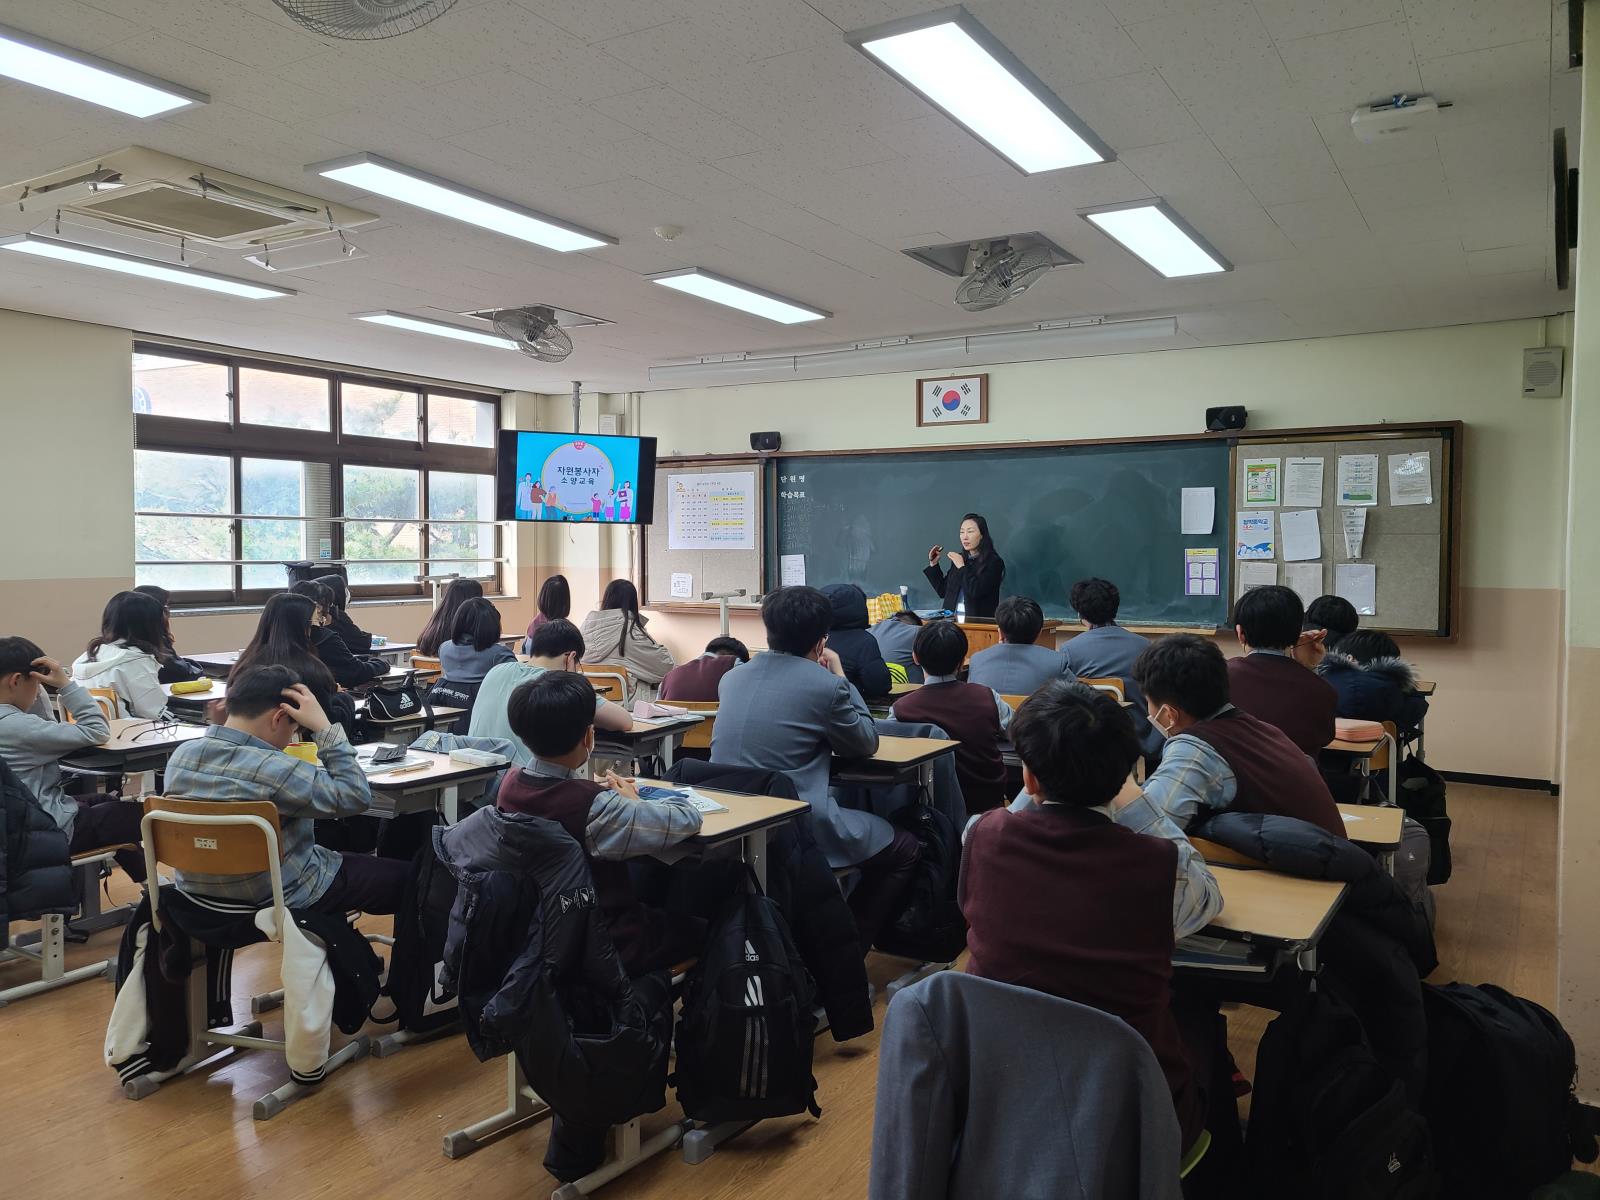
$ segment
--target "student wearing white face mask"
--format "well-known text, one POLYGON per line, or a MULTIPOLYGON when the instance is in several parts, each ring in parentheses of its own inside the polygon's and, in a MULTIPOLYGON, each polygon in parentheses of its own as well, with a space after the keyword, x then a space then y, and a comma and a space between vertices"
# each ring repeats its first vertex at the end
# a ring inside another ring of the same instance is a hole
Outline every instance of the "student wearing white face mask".
POLYGON ((1219 648, 1198 636, 1184 634, 1165 637, 1142 652, 1133 667, 1133 675, 1143 692, 1149 720, 1167 738, 1159 766, 1144 783, 1143 795, 1184 830, 1207 810, 1233 810, 1283 815, 1306 820, 1333 834, 1345 836, 1343 821, 1314 761, 1276 728, 1231 705, 1227 662, 1219 648))

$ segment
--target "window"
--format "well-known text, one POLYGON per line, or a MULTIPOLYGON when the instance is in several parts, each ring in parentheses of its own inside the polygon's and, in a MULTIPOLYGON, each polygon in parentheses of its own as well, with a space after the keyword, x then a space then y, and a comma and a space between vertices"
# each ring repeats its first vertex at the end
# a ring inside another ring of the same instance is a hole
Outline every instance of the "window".
POLYGON ((494 516, 495 434, 500 404, 494 396, 442 392, 325 370, 139 344, 134 355, 136 583, 156 583, 173 591, 177 603, 253 603, 286 586, 285 561, 343 562, 356 596, 422 596, 428 592, 417 576, 458 574, 483 580, 490 591, 498 591, 501 533, 494 516))

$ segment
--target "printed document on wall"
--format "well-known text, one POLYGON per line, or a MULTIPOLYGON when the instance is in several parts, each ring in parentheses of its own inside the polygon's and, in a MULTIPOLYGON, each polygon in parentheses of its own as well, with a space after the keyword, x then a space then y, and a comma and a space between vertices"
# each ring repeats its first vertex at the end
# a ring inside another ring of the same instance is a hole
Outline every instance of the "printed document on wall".
POLYGON ((1256 587, 1276 585, 1278 578, 1278 565, 1274 562, 1245 561, 1238 564, 1237 569, 1239 584, 1238 589, 1240 596, 1256 587))
POLYGON ((1359 614, 1366 616, 1375 615, 1375 565, 1347 563, 1335 565, 1335 594, 1349 601, 1359 614))
POLYGON ((1275 559, 1274 516, 1272 512, 1237 514, 1236 557, 1242 560, 1270 560, 1275 559))
POLYGON ((1338 493, 1337 504, 1342 505, 1375 506, 1378 502, 1378 454, 1365 455, 1342 455, 1338 457, 1338 472, 1337 481, 1338 493))
POLYGON ((691 474, 668 474, 666 481, 668 496, 668 546, 673 550, 754 549, 756 522, 756 478, 754 470, 691 474))
POLYGON ((1219 588, 1219 550, 1215 547, 1189 547, 1184 550, 1185 564, 1185 596, 1217 595, 1219 588))
POLYGON ((686 599, 692 597, 692 574, 674 572, 671 576, 671 594, 672 598, 686 599))
POLYGON ((1245 459, 1244 466, 1244 482, 1242 508, 1276 506, 1280 499, 1280 481, 1281 459, 1275 458, 1245 459))
POLYGON ((1367 521, 1367 508, 1346 508, 1341 510, 1342 526, 1346 550, 1346 557, 1352 559, 1360 558, 1362 554, 1367 521))
POLYGON ((1392 506, 1426 505, 1433 503, 1430 455, 1428 450, 1388 455, 1388 468, 1390 491, 1390 502, 1392 506))
POLYGON ((1321 562, 1311 563, 1288 563, 1283 568, 1283 584, 1297 594, 1305 606, 1309 606, 1311 602, 1323 594, 1323 566, 1321 562))
POLYGON ((1185 535, 1210 535, 1214 530, 1215 487, 1186 487, 1181 489, 1181 533, 1185 535))
POLYGON ((780 584, 785 587, 794 586, 803 586, 806 582, 806 563, 804 554, 789 554, 780 556, 780 584))
POLYGON ((1285 462, 1284 495, 1283 502, 1285 506, 1299 508, 1320 508, 1323 502, 1323 482, 1325 459, 1321 457, 1290 457, 1285 462))
POLYGON ((1316 508, 1282 512, 1279 519, 1282 539, 1283 557, 1286 562, 1313 560, 1321 557, 1319 514, 1316 508))

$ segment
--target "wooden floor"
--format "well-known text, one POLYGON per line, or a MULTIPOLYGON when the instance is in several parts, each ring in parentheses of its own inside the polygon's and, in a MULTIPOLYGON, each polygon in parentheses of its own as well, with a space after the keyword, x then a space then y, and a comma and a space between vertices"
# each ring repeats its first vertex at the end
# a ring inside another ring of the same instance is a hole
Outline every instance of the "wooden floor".
MULTIPOLYGON (((280 1200, 470 1196, 475 1200, 540 1197, 554 1185, 541 1169, 545 1126, 519 1131, 461 1161, 446 1160, 439 1150, 444 1133, 495 1112, 503 1104, 505 1064, 476 1062, 460 1036, 343 1068, 315 1094, 266 1124, 251 1120, 252 1100, 287 1079, 281 1058, 249 1053, 208 1073, 173 1082, 142 1102, 125 1101, 99 1054, 112 990, 98 979, 0 1008, 0 1123, 5 1149, 3 1195, 29 1199, 145 1197, 188 1200, 269 1193, 280 1200)), ((1455 878, 1437 891, 1441 966, 1434 979, 1495 982, 1549 1006, 1554 992, 1556 800, 1542 794, 1451 784, 1455 878)), ((670 1153, 603 1189, 604 1196, 679 1198, 852 1198, 865 1196, 874 1097, 876 1034, 840 1046, 820 1037, 816 1065, 822 1121, 794 1118, 762 1123, 695 1168, 670 1153)), ((236 970, 236 1006, 246 1006, 248 994, 275 986, 274 949, 262 947, 239 953, 236 970)), ((1243 1008, 1229 1014, 1235 1054, 1248 1073, 1267 1013, 1243 1008)), ((114 953, 115 932, 68 949, 70 966, 114 953)), ((894 964, 874 959, 869 965, 879 985, 894 973, 894 964)), ((0 987, 23 980, 21 968, 3 967, 0 987)))

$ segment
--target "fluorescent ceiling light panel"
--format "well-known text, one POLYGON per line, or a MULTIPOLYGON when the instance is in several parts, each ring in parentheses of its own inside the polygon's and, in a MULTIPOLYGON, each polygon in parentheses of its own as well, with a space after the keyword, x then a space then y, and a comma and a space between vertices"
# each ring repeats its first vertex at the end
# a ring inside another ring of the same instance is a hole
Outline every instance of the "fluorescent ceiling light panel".
POLYGON ((1177 278, 1231 271, 1233 265, 1208 244, 1164 202, 1151 201, 1086 212, 1082 215, 1164 277, 1177 278))
POLYGON ((365 192, 386 196, 397 201, 560 252, 593 249, 616 244, 616 239, 573 225, 495 197, 369 153, 307 166, 307 170, 358 188, 365 192))
POLYGON ((1046 86, 964 9, 958 7, 890 23, 848 36, 849 41, 1024 172, 1029 174, 1112 160, 1116 155, 1046 86))
POLYGON ((425 319, 389 311, 355 314, 357 320, 399 329, 438 336, 496 348, 516 350, 518 346, 510 340, 488 333, 443 322, 425 319))
POLYGON ((658 284, 710 301, 737 309, 784 324, 794 324, 829 318, 832 314, 696 268, 646 276, 658 284))
POLYGON ((246 299, 270 299, 295 295, 295 291, 271 285, 253 283, 210 272, 31 234, 0 239, 0 249, 78 265, 98 268, 162 282, 177 284, 246 299))
POLYGON ((0 75, 109 108, 142 119, 209 102, 206 95, 4 26, 0 26, 0 75))

